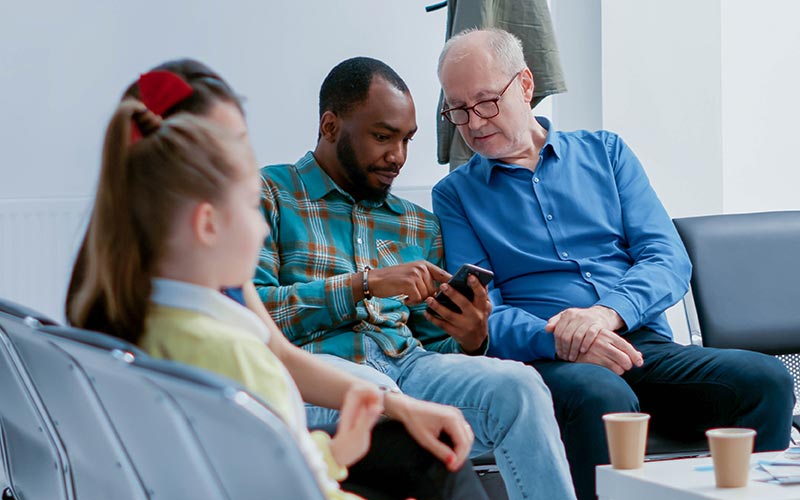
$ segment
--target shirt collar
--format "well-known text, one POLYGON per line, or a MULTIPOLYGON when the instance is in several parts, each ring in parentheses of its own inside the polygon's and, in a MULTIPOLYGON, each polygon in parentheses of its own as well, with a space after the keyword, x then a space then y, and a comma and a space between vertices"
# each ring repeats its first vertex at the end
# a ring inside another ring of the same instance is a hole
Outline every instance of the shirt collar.
POLYGON ((265 343, 269 341, 270 333, 266 325, 256 314, 219 292, 206 287, 185 282, 162 278, 153 278, 152 283, 151 302, 163 306, 188 310, 209 316, 226 324, 240 328, 254 334, 257 338, 265 343))
MULTIPOLYGON (((547 118, 542 116, 534 116, 537 121, 547 132, 546 140, 542 148, 542 156, 548 151, 552 151, 556 158, 560 158, 561 154, 556 132, 551 129, 552 127, 551 121, 547 118)), ((504 163, 486 158, 480 155, 476 155, 482 163, 482 167, 487 184, 489 183, 492 173, 496 167, 513 168, 523 168, 516 165, 504 163)))
MULTIPOLYGON (((336 191, 355 205, 355 201, 352 196, 334 182, 333 180, 317 162, 312 152, 308 151, 301 159, 297 161, 296 166, 298 173, 306 189, 310 200, 316 201, 322 199, 332 191, 336 191)), ((399 214, 404 213, 403 206, 399 199, 395 195, 389 194, 384 202, 380 203, 371 202, 365 200, 360 203, 372 208, 376 208, 385 204, 389 209, 399 214)))

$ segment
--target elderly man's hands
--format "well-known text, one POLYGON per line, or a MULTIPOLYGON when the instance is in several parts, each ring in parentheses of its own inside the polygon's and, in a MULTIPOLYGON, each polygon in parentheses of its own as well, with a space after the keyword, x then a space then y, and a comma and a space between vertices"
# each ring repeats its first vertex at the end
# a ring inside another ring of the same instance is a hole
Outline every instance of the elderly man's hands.
POLYGON ((565 361, 591 363, 606 367, 620 375, 634 367, 643 365, 643 356, 626 340, 614 332, 626 326, 615 310, 601 306, 593 306, 589 308, 569 308, 553 316, 546 325, 545 330, 554 334, 557 356, 565 361))

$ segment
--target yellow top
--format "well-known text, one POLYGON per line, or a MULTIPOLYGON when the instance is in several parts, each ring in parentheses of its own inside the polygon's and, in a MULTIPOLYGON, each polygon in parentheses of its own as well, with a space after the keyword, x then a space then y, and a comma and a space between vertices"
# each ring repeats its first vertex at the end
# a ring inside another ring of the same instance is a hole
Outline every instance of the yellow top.
POLYGON ((310 434, 306 427, 305 412, 299 391, 287 370, 266 344, 270 334, 265 325, 252 312, 216 291, 195 285, 170 280, 156 279, 153 284, 152 304, 146 320, 145 331, 139 342, 140 346, 152 356, 181 362, 209 370, 235 380, 268 403, 290 428, 326 497, 332 500, 353 500, 362 498, 340 490, 338 482, 347 477, 347 470, 335 461, 330 451, 330 437, 320 430, 310 434))

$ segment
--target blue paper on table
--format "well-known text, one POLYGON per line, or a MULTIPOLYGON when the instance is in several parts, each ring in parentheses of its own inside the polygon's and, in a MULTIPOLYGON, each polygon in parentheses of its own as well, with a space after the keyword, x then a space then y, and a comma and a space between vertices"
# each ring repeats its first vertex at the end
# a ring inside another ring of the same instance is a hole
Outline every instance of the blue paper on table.
POLYGON ((760 468, 773 477, 769 482, 777 484, 786 485, 800 484, 800 454, 800 448, 796 447, 792 447, 787 450, 781 455, 772 460, 762 460, 758 462, 760 468))

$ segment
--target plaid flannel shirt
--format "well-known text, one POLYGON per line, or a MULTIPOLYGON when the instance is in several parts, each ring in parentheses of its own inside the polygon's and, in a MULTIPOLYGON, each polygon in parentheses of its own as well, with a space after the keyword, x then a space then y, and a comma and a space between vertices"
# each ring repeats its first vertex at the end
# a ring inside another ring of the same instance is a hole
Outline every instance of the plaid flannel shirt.
POLYGON ((336 184, 316 162, 310 151, 294 165, 276 165, 264 167, 261 172, 264 185, 262 208, 270 230, 262 249, 254 283, 265 306, 285 335, 294 343, 313 353, 326 353, 363 363, 365 335, 372 338, 388 356, 399 357, 418 344, 439 352, 462 352, 458 343, 424 317, 425 303, 409 306, 400 298, 376 298, 355 302, 351 286, 353 275, 365 267, 379 268, 425 259, 438 266, 444 261, 440 225, 433 214, 407 201, 390 194, 383 203, 357 202, 336 184))

